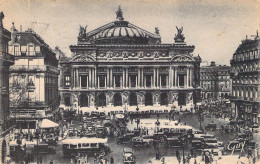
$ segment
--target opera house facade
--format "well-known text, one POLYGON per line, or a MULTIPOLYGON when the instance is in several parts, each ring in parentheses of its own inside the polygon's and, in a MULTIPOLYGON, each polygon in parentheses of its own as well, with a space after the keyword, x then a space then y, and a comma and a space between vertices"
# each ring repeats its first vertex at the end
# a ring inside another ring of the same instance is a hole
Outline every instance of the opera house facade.
POLYGON ((60 61, 61 71, 60 85, 59 87, 62 105, 78 110, 82 108, 87 109, 112 109, 117 107, 126 109, 137 108, 155 108, 160 107, 181 109, 179 110, 193 109, 200 98, 199 76, 201 59, 198 55, 193 57, 194 45, 186 45, 184 35, 182 34, 183 28, 178 28, 173 43, 167 44, 162 44, 159 29, 155 27, 155 32, 151 33, 124 20, 122 11, 119 6, 116 20, 89 32, 86 32, 86 27, 80 27, 77 45, 71 45, 70 49, 72 53, 70 60, 60 61))

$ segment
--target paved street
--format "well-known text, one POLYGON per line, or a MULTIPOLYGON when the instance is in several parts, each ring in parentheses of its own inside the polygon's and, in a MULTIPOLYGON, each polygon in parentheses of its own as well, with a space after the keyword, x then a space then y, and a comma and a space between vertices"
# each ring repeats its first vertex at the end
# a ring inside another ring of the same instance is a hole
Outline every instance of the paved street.
MULTIPOLYGON (((111 138, 108 140, 108 144, 111 150, 110 154, 105 158, 110 159, 111 155, 114 159, 116 163, 121 163, 123 162, 122 157, 123 159, 123 148, 127 147, 131 147, 130 143, 122 144, 120 144, 120 145, 116 143, 115 138, 111 138)), ((151 162, 155 157, 155 150, 151 144, 149 147, 138 150, 138 149, 134 148, 134 153, 136 157, 136 161, 141 164, 151 162)), ((64 157, 62 152, 61 143, 60 141, 58 145, 56 148, 56 154, 50 154, 48 155, 43 157, 43 163, 48 163, 52 158, 54 162, 55 163, 71 163, 71 159, 69 158, 62 158, 64 157)), ((195 128, 195 129, 199 129, 199 123, 197 120, 197 115, 177 115, 176 120, 180 119, 182 123, 186 122, 186 124, 191 126, 195 128)), ((221 134, 217 131, 213 132, 209 131, 208 133, 216 135, 217 139, 225 144, 233 138, 235 136, 232 134, 221 134)), ((178 149, 172 148, 165 148, 162 143, 161 145, 160 143, 159 148, 160 155, 169 156, 175 156, 175 151, 178 149)), ((202 127, 203 127, 207 124, 213 121, 219 125, 220 124, 225 124, 225 121, 221 119, 211 118, 205 118, 205 119, 202 123, 202 127)), ((136 127, 136 123, 134 121, 132 125, 129 121, 128 125, 129 129, 136 127)), ((188 154, 190 150, 190 147, 188 147, 185 151, 185 155, 189 155, 188 154)), ((89 157, 89 163, 93 163, 94 159, 93 157, 89 157)), ((74 123, 74 127, 78 127, 78 121, 77 121, 75 122, 74 123)), ((156 118, 149 118, 151 122, 156 120, 156 118)), ((163 121, 165 116, 163 116, 159 118, 163 121)), ((182 150, 179 149, 181 153, 182 156, 182 150)))

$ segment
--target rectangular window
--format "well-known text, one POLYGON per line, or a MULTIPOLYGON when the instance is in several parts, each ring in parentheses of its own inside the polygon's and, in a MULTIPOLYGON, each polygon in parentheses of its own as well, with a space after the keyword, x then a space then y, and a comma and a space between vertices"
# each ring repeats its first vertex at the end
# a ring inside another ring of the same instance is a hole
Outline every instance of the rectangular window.
POLYGON ((15 56, 19 56, 19 48, 20 47, 16 46, 14 48, 14 54, 15 56))
POLYGON ((129 82, 131 83, 130 86, 132 87, 136 87, 136 80, 137 76, 130 76, 131 81, 129 82))
POLYGON ((87 87, 87 76, 86 75, 82 75, 81 78, 81 87, 87 87))
POLYGON ((28 49, 29 56, 33 56, 34 54, 34 47, 33 46, 29 46, 29 51, 28 49))
POLYGON ((66 75, 64 79, 65 79, 65 87, 69 87, 70 85, 70 76, 66 75))
POLYGON ((121 77, 120 75, 116 75, 115 78, 115 87, 121 87, 121 79, 120 81, 121 77))
POLYGON ((147 75, 146 78, 146 87, 151 87, 151 78, 152 76, 151 75, 147 75))
POLYGON ((106 76, 102 75, 100 76, 99 77, 99 87, 105 87, 105 84, 106 76))

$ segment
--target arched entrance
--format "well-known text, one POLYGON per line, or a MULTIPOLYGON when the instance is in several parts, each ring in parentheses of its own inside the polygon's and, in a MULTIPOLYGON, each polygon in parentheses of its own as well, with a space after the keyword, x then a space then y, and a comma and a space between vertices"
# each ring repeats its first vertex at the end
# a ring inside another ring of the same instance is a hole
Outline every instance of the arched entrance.
POLYGON ((117 94, 114 94, 114 106, 122 106, 122 97, 119 93, 115 93, 117 94))
POLYGON ((80 97, 80 106, 83 107, 88 107, 89 105, 88 100, 88 96, 84 94, 81 94, 80 97))
POLYGON ((161 92, 160 99, 160 104, 163 105, 168 105, 168 97, 167 93, 163 92, 162 94, 161 92))
POLYGON ((178 95, 178 105, 186 105, 186 96, 185 92, 179 92, 178 95))
POLYGON ((106 97, 104 93, 100 93, 102 94, 99 94, 98 99, 98 106, 103 106, 101 107, 106 106, 106 97))
POLYGON ((131 92, 129 96, 129 105, 132 106, 137 106, 137 97, 136 93, 131 92))
POLYGON ((153 104, 153 98, 151 93, 146 93, 145 96, 145 106, 152 106, 153 104))
POLYGON ((2 157, 2 163, 5 163, 6 153, 6 142, 7 141, 3 140, 2 145, 2 155, 1 153, 2 157))

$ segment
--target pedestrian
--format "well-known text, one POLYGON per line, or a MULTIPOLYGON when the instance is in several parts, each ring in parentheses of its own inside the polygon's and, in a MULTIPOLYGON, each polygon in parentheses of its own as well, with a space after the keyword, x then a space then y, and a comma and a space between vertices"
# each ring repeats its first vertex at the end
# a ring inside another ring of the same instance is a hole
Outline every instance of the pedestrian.
POLYGON ((176 158, 179 159, 180 155, 180 153, 177 149, 176 151, 176 158))
POLYGON ((165 164, 165 156, 163 154, 162 158, 161 162, 163 163, 161 164, 165 164))
POLYGON ((114 164, 114 159, 112 155, 110 159, 110 164, 114 164))
POLYGON ((53 160, 52 161, 51 159, 50 164, 53 164, 53 160))
POLYGON ((39 159, 39 163, 42 164, 42 157, 40 155, 39 159))

